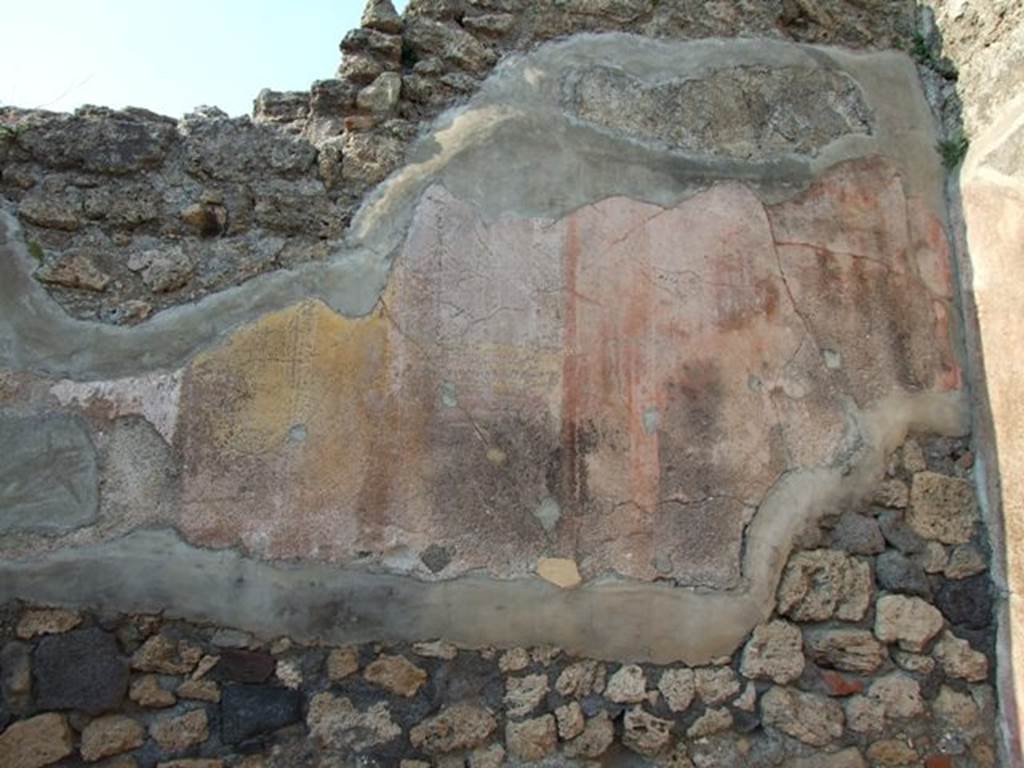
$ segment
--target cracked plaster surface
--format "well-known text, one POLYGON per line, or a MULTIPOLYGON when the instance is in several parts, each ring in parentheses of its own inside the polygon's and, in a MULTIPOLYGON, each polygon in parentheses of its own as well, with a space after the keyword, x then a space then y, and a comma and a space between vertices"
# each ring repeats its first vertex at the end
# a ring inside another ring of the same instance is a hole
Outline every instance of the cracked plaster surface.
POLYGON ((428 190, 381 305, 369 318, 347 322, 318 305, 303 305, 236 334, 226 346, 201 356, 186 377, 181 446, 186 460, 183 532, 202 545, 241 546, 263 557, 396 561, 438 542, 454 552, 443 577, 478 569, 503 577, 525 575, 539 556, 572 557, 588 577, 609 573, 647 580, 668 576, 682 584, 732 589, 740 584, 743 529, 781 474, 803 468, 841 466, 864 439, 855 425, 861 409, 894 392, 943 392, 957 389, 960 376, 947 323, 949 285, 934 295, 920 275, 916 254, 929 250, 929 227, 907 222, 908 203, 892 167, 871 159, 838 166, 801 198, 766 208, 744 185, 723 182, 669 209, 616 197, 587 206, 558 221, 509 218, 490 222, 439 186, 428 190), (550 500, 558 506, 559 520, 549 530, 536 514, 550 500), (300 445, 288 436, 293 424, 305 427, 300 445))

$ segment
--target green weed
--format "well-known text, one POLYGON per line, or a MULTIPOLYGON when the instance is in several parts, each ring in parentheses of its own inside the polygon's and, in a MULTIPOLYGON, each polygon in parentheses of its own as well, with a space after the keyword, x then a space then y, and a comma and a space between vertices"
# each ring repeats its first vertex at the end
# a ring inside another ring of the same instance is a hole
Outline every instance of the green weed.
POLYGON ((17 127, 9 126, 0 124, 0 142, 5 143, 13 143, 17 138, 19 132, 17 127))
POLYGON ((959 131, 951 137, 939 141, 936 148, 942 158, 943 164, 947 169, 953 169, 959 166, 963 160, 969 148, 969 139, 963 131, 959 131))
POLYGON ((919 33, 915 33, 912 39, 910 50, 910 55, 917 61, 922 64, 927 64, 932 63, 934 59, 934 55, 923 35, 919 33))
POLYGON ((38 241, 32 240, 27 242, 27 248, 30 255, 35 261, 41 265, 43 263, 45 255, 42 247, 38 241))

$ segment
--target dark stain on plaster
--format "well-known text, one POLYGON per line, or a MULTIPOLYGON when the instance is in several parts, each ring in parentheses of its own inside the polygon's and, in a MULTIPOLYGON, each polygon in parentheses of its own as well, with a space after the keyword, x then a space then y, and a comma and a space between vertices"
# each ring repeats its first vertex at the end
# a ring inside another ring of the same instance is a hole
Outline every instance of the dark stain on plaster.
POLYGON ((434 459, 429 480, 438 531, 443 531, 446 538, 480 537, 484 540, 508 542, 542 549, 546 543, 545 531, 533 514, 548 494, 553 456, 558 455, 558 430, 551 420, 523 412, 509 414, 490 421, 473 419, 464 413, 454 412, 449 416, 437 414, 429 429, 433 432, 428 440, 434 459))
POLYGON ((456 552, 455 547, 447 547, 436 544, 430 544, 419 555, 421 561, 428 569, 432 573, 440 573, 451 561, 456 552))
POLYGON ((682 495, 688 497, 709 495, 719 490, 724 479, 716 472, 713 451, 721 436, 720 418, 724 405, 724 392, 719 370, 711 359, 685 362, 675 380, 667 384, 662 419, 663 426, 658 430, 658 450, 661 482, 658 496, 665 498, 675 495, 682 495))

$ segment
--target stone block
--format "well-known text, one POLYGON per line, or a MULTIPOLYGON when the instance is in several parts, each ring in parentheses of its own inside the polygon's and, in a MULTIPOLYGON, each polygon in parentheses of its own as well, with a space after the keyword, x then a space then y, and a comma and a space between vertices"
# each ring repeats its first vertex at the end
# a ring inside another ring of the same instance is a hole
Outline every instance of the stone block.
POLYGON ((128 661, 121 655, 116 641, 112 635, 97 628, 88 628, 43 638, 36 647, 33 657, 33 670, 36 702, 42 709, 77 710, 90 714, 96 714, 116 709, 124 699, 128 682, 128 661))
POLYGON ((225 744, 238 744, 255 737, 270 733, 289 724, 300 721, 302 717, 302 696, 298 691, 266 685, 228 685, 223 688, 221 699, 221 738, 225 744))

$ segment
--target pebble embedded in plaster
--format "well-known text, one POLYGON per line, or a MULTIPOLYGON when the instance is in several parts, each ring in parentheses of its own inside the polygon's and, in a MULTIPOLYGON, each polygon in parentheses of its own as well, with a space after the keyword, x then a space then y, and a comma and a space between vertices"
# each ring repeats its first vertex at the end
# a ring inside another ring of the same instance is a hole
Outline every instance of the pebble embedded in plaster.
POLYGON ((537 565, 537 574, 545 580, 563 589, 572 589, 577 587, 583 582, 575 560, 563 558, 539 558, 537 565))
POLYGON ((458 403, 456 388, 455 384, 451 382, 446 381, 441 384, 441 403, 447 408, 453 408, 457 407, 458 403))

